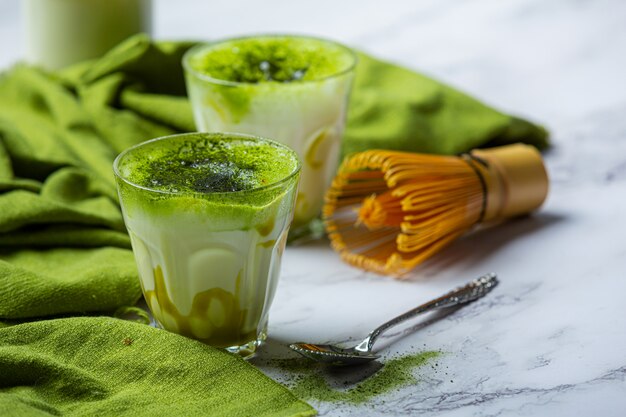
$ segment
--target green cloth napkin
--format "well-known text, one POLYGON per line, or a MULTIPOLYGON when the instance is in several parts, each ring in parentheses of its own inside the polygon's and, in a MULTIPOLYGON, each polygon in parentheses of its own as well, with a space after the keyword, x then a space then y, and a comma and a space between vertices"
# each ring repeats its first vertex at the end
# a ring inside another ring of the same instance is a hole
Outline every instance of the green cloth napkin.
POLYGON ((137 143, 155 137, 194 129, 190 106, 186 98, 180 63, 182 55, 191 43, 163 43, 156 45, 143 35, 128 40, 102 59, 77 65, 59 73, 51 74, 35 68, 20 65, 0 77, 0 278, 0 319, 22 319, 61 314, 113 310, 119 306, 133 305, 141 295, 135 264, 119 207, 111 163, 119 152, 137 143))
POLYGON ((239 357, 210 347, 187 338, 141 324, 103 317, 79 317, 35 322, 0 328, 0 416, 56 416, 60 415, 83 416, 259 416, 311 416, 316 414, 312 408, 239 357))
POLYGON ((450 87, 410 70, 360 54, 348 115, 348 120, 343 142, 343 154, 373 149, 386 149, 441 154, 458 154, 477 147, 503 145, 520 142, 528 143, 542 149, 548 146, 547 131, 541 127, 519 118, 502 113, 450 87))

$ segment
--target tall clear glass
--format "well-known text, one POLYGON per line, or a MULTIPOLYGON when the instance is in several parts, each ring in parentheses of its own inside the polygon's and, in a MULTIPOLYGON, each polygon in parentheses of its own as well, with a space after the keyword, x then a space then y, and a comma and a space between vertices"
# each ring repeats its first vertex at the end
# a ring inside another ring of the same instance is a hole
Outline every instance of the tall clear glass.
POLYGON ((190 133, 154 139, 126 150, 115 159, 114 167, 124 219, 131 238, 144 297, 155 319, 163 328, 249 357, 266 337, 268 313, 276 288, 282 255, 293 213, 301 163, 294 151, 277 142, 247 135, 210 133, 190 133))
POLYGON ((357 59, 352 49, 328 40, 301 36, 277 35, 265 35, 231 39, 199 45, 189 50, 183 59, 188 92, 192 105, 197 128, 201 131, 234 131, 270 137, 293 148, 301 158, 303 165, 291 236, 310 234, 310 223, 320 215, 324 194, 336 172, 350 91, 357 59))

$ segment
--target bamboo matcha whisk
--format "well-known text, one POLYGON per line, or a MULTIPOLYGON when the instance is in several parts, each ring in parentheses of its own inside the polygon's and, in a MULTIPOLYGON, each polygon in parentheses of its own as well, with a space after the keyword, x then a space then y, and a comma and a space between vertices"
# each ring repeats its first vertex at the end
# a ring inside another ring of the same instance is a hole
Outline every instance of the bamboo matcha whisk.
POLYGON ((475 151, 459 156, 442 156, 393 151, 373 150, 358 153, 345 160, 326 195, 326 203, 323 210, 325 225, 333 247, 350 264, 383 274, 402 275, 480 223, 495 222, 527 213, 539 207, 546 198, 548 187, 547 174, 540 154, 534 147, 521 144, 475 151))

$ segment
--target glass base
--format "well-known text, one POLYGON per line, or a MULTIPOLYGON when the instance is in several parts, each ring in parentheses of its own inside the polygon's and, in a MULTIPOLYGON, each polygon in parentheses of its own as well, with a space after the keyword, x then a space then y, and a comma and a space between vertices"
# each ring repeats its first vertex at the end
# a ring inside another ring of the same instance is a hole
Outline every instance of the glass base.
POLYGON ((243 345, 237 346, 232 346, 224 349, 231 353, 237 354, 246 360, 253 358, 256 354, 257 349, 262 345, 267 338, 267 327, 264 327, 262 331, 259 334, 256 340, 251 341, 243 345))
MULTIPOLYGON (((264 343, 267 338, 267 323, 258 335, 256 340, 251 341, 245 344, 237 346, 232 346, 223 348, 229 352, 240 355, 243 359, 247 360, 253 358, 256 354, 257 349, 264 343)), ((156 328, 160 329, 164 331, 169 331, 162 326, 150 313, 151 320, 148 324, 156 328)), ((149 311, 146 305, 144 310, 149 311)))

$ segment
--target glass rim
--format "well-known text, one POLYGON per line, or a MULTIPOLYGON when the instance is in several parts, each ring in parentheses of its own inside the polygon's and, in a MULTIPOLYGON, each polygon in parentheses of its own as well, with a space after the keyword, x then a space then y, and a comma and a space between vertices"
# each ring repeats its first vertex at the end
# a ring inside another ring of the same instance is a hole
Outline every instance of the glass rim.
POLYGON ((207 197, 211 196, 220 197, 231 197, 240 196, 262 192, 279 186, 288 182, 297 175, 301 170, 302 164, 299 157, 295 151, 286 145, 275 140, 260 136, 233 132, 186 132, 158 137, 139 143, 128 148, 123 151, 117 156, 113 162, 113 169, 115 176, 128 185, 134 188, 158 194, 173 196, 186 196, 207 197), (272 183, 254 188, 234 191, 201 192, 185 191, 171 191, 161 190, 138 184, 125 177, 120 171, 120 164, 124 157, 140 148, 160 141, 177 139, 191 136, 207 136, 209 137, 222 136, 222 140, 235 140, 242 139, 269 143, 286 150, 292 155, 295 162, 295 167, 289 174, 272 183))
POLYGON ((298 85, 325 82, 337 78, 354 71, 358 62, 358 56, 354 50, 339 42, 321 37, 309 35, 291 34, 270 33, 268 34, 256 34, 224 38, 206 42, 202 42, 192 47, 185 52, 182 59, 182 63, 184 70, 202 80, 215 84, 234 87, 239 86, 259 86, 269 84, 267 83, 259 83, 232 81, 212 77, 193 68, 189 62, 192 56, 203 50, 208 49, 216 45, 225 43, 257 38, 262 39, 284 38, 303 39, 311 40, 333 45, 344 51, 351 59, 350 64, 345 68, 326 76, 310 80, 298 80, 297 82, 285 83, 280 83, 286 85, 298 85))

